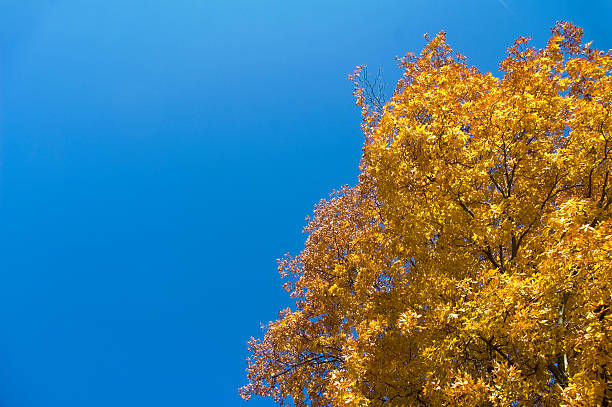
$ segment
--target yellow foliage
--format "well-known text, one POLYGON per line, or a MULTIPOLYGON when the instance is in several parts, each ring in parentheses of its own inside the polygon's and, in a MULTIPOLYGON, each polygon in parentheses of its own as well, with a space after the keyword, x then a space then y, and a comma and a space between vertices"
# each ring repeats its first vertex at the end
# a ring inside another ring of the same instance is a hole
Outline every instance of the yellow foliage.
POLYGON ((365 140, 359 185, 339 191, 332 198, 317 205, 306 231, 309 235, 301 254, 280 260, 280 270, 296 303, 296 309, 282 311, 278 320, 270 323, 263 339, 250 341, 252 356, 248 361, 248 384, 240 390, 244 398, 259 394, 303 406, 430 406, 453 405, 476 406, 601 406, 612 404, 612 238, 610 157, 612 145, 612 55, 581 44, 582 30, 569 23, 559 23, 544 49, 529 48, 527 38, 518 38, 501 65, 504 75, 501 80, 467 65, 463 56, 453 54, 442 33, 430 40, 418 58, 410 55, 402 60, 404 73, 391 100, 379 111, 370 107, 362 89, 355 92, 363 111, 365 140))

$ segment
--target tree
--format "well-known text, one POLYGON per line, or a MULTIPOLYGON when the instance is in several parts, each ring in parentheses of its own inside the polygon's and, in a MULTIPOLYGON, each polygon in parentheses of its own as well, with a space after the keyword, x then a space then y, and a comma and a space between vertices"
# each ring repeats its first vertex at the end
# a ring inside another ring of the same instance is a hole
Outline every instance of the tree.
POLYGON ((383 109, 371 109, 361 87, 356 89, 357 102, 363 109, 365 141, 358 186, 346 187, 318 205, 305 231, 309 234, 301 254, 281 260, 279 269, 296 304, 295 310, 286 309, 267 328, 263 340, 251 339, 247 385, 240 390, 246 400, 252 395, 271 396, 281 403, 292 400, 296 406, 419 406, 459 405, 464 406, 588 406, 612 404, 612 243, 610 157, 612 145, 612 52, 603 53, 581 42, 582 30, 569 23, 558 23, 544 49, 528 47, 529 38, 518 38, 501 64, 503 79, 479 72, 446 45, 444 32, 429 41, 419 56, 408 55, 400 61, 405 74, 383 109))

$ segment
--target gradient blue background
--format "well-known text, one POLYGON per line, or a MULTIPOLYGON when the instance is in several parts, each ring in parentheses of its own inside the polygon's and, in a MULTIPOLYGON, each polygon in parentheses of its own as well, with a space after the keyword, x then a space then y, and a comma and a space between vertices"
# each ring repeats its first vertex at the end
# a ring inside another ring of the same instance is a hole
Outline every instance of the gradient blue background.
POLYGON ((47 0, 0 0, 0 407, 167 406, 271 406, 272 400, 252 400, 249 405, 238 398, 237 388, 245 383, 246 342, 251 335, 261 335, 259 324, 275 318, 277 311, 290 304, 276 271, 275 259, 289 251, 298 253, 304 238, 300 231, 314 203, 342 184, 355 184, 362 140, 359 111, 354 105, 348 74, 360 63, 382 69, 391 89, 401 74, 393 58, 423 47, 422 34, 447 30, 449 43, 483 71, 495 70, 506 49, 518 35, 534 35, 536 45, 543 45, 555 20, 570 19, 585 29, 587 39, 600 49, 611 48, 611 2, 545 1, 361 1, 47 0))

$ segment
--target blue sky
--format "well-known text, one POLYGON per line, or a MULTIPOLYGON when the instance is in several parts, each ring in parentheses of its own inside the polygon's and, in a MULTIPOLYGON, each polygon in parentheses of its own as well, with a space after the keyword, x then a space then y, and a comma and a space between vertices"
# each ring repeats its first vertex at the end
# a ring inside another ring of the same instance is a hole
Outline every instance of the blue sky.
POLYGON ((0 407, 59 406, 272 406, 272 400, 241 401, 236 389, 245 383, 246 340, 290 302, 281 287, 274 260, 287 252, 298 253, 303 242, 302 227, 314 204, 335 188, 356 182, 362 140, 359 112, 354 103, 347 75, 359 64, 382 69, 391 88, 401 75, 394 58, 422 48, 424 34, 447 30, 449 43, 483 71, 495 71, 508 46, 519 35, 534 35, 536 45, 543 45, 556 20, 571 20, 585 29, 585 38, 601 49, 612 48, 612 8, 609 1, 578 2, 574 1, 361 1, 49 0, 0 1, 0 407))

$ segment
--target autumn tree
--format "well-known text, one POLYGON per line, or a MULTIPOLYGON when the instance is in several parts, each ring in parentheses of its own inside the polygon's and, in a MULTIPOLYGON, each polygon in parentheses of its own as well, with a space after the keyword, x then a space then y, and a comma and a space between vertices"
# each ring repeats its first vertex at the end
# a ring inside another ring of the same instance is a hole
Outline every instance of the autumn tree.
POLYGON ((244 399, 258 394, 300 406, 511 406, 607 406, 612 404, 612 187, 610 156, 612 145, 612 52, 602 52, 582 42, 582 30, 569 23, 558 23, 544 49, 530 47, 528 38, 518 38, 500 65, 501 79, 470 66, 446 44, 443 31, 428 42, 419 56, 407 55, 401 62, 404 74, 390 100, 380 109, 371 108, 362 88, 355 91, 363 113, 364 147, 358 186, 344 188, 315 207, 304 249, 299 255, 281 260, 279 269, 297 306, 280 312, 279 319, 268 324, 263 339, 251 339, 247 385, 240 390, 244 399))

